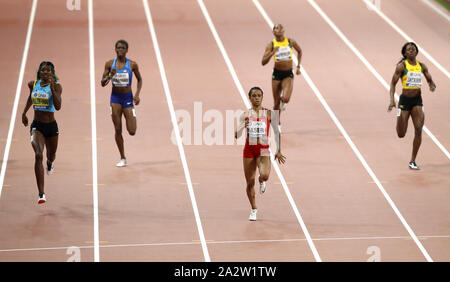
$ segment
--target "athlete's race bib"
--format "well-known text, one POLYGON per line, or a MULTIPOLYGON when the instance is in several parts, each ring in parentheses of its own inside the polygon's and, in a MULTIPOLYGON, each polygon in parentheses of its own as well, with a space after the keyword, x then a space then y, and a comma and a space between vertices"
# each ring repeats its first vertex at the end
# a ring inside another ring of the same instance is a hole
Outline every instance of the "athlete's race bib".
POLYGON ((266 131, 267 127, 266 121, 250 121, 248 125, 248 129, 249 137, 252 138, 260 138, 266 135, 266 131))
POLYGON ((275 54, 276 59, 279 61, 283 61, 290 60, 291 58, 291 48, 288 46, 283 46, 285 47, 280 47, 275 54))
POLYGON ((128 86, 129 82, 129 74, 128 72, 124 72, 122 73, 117 73, 113 76, 112 81, 114 86, 119 87, 124 87, 128 86))
POLYGON ((50 106, 50 94, 48 93, 42 93, 34 92, 31 94, 31 98, 33 106, 38 109, 46 108, 50 106))
POLYGON ((421 87, 422 81, 422 73, 418 72, 408 72, 407 75, 406 82, 406 86, 409 87, 421 87))

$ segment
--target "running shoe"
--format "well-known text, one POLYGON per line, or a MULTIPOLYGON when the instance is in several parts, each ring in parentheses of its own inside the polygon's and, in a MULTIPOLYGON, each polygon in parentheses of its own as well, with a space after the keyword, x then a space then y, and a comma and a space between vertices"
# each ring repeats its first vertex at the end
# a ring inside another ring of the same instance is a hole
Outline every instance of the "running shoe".
POLYGON ((53 174, 54 170, 54 166, 53 161, 49 167, 48 162, 47 165, 47 169, 46 167, 47 175, 49 175, 53 174))
POLYGON ((409 164, 409 168, 415 170, 420 170, 419 166, 413 161, 412 160, 409 164))
POLYGON ((116 164, 117 167, 123 167, 127 165, 126 160, 127 159, 121 159, 119 163, 116 164))
POLYGON ((266 190, 266 183, 265 181, 263 182, 258 183, 260 184, 260 194, 264 194, 264 193, 266 190))
POLYGON ((38 203, 38 204, 42 204, 46 202, 46 198, 44 193, 41 198, 41 196, 39 196, 38 203))
POLYGON ((250 221, 256 221, 256 219, 257 209, 251 209, 251 212, 249 218, 250 221))

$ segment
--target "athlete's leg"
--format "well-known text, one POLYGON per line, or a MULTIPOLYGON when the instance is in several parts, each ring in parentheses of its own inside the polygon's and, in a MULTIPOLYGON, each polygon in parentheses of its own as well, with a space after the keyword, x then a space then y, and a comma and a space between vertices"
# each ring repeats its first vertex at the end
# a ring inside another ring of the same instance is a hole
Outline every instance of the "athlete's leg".
POLYGON ((415 133, 411 158, 411 162, 414 162, 421 144, 422 138, 422 130, 424 123, 424 116, 423 107, 421 106, 414 106, 411 111, 411 117, 414 125, 415 133))
POLYGON ((289 77, 285 77, 281 82, 282 92, 282 97, 281 99, 284 104, 289 103, 292 94, 293 88, 293 78, 289 77))
POLYGON ((275 110, 279 110, 280 109, 280 105, 281 97, 280 99, 281 89, 281 81, 277 80, 272 80, 272 90, 274 101, 274 105, 273 109, 275 110))
POLYGON ((410 111, 402 110, 398 109, 399 113, 397 116, 397 119, 396 130, 399 138, 403 138, 406 134, 408 125, 408 120, 410 115, 410 111))
POLYGON ((137 127, 137 123, 135 111, 134 107, 128 107, 123 109, 123 113, 125 117, 127 130, 130 135, 133 136, 135 135, 137 127))
POLYGON ((259 183, 267 181, 269 177, 271 168, 270 156, 259 156, 257 159, 257 165, 259 172, 259 183))
POLYGON ((115 132, 115 140, 121 156, 121 159, 125 159, 124 148, 124 143, 122 133, 122 118, 121 120, 122 114, 122 106, 121 104, 111 103, 111 115, 114 126, 115 132))
POLYGON ((255 198, 255 192, 254 187, 255 181, 256 167, 257 169, 256 163, 256 159, 250 158, 243 158, 243 162, 244 170, 246 181, 246 190, 249 201, 252 209, 257 209, 255 198))
POLYGON ((35 153, 35 173, 39 194, 44 194, 44 177, 43 156, 43 152, 45 145, 45 138, 41 132, 36 130, 32 130, 31 135, 31 142, 33 149, 35 153))
POLYGON ((56 157, 56 153, 58 144, 58 136, 54 136, 45 139, 46 152, 47 158, 47 166, 49 170, 51 166, 51 165, 54 161, 56 157))

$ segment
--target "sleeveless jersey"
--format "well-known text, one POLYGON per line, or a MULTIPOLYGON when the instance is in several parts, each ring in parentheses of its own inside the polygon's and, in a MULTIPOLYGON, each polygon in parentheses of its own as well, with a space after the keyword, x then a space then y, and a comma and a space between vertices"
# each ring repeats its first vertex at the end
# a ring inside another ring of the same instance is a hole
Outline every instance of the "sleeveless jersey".
POLYGON ((51 90, 50 85, 48 85, 44 87, 41 86, 41 80, 39 80, 34 84, 33 89, 31 95, 31 99, 33 106, 34 110, 39 111, 51 112, 55 112, 55 107, 54 107, 52 91, 51 90))
POLYGON ((112 80, 113 86, 118 87, 127 87, 131 86, 132 82, 132 70, 130 66, 130 62, 128 58, 126 60, 125 66, 119 70, 116 66, 116 62, 117 58, 115 58, 112 65, 111 69, 115 68, 117 73, 113 76, 112 80))
POLYGON ((279 42, 275 39, 273 39, 273 47, 280 47, 274 55, 274 58, 275 62, 286 61, 292 61, 293 59, 293 52, 292 47, 287 37, 285 37, 283 41, 279 42))

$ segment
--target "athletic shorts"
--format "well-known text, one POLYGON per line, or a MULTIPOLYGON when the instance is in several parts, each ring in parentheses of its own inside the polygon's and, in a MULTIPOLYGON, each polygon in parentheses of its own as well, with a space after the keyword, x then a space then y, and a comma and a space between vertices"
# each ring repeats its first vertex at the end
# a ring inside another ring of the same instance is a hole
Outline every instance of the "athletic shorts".
POLYGON ((414 106, 423 106, 421 94, 415 97, 409 97, 402 95, 400 95, 398 106, 399 109, 407 111, 411 111, 414 106))
POLYGON ((289 77, 293 78, 294 76, 292 70, 282 70, 274 69, 273 72, 272 76, 272 80, 282 81, 285 78, 289 77))
POLYGON ((30 127, 30 134, 32 134, 32 130, 36 130, 42 133, 45 138, 54 137, 59 135, 58 126, 56 121, 55 121, 48 123, 44 123, 39 121, 33 120, 33 121, 30 127))
POLYGON ((269 147, 269 145, 264 145, 260 144, 254 145, 249 145, 247 142, 244 147, 243 154, 243 158, 253 158, 251 159, 261 156, 270 156, 269 147))
POLYGON ((121 104, 122 106, 122 108, 134 107, 134 103, 133 96, 132 92, 124 93, 123 94, 121 93, 112 92, 111 95, 110 103, 113 104, 121 104))

